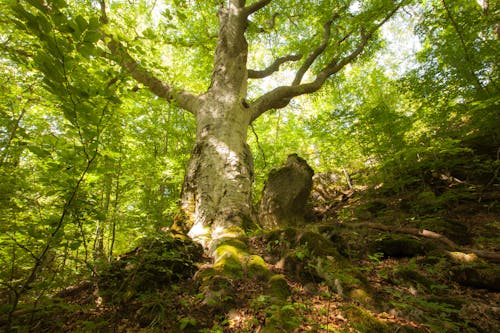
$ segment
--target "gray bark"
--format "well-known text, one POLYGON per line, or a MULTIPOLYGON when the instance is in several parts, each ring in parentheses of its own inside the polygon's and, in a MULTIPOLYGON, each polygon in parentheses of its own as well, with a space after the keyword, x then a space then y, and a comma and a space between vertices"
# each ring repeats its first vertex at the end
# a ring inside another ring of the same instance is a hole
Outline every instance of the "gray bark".
POLYGON ((244 222, 251 219, 251 186, 253 179, 252 157, 246 141, 246 135, 249 122, 249 115, 242 110, 234 111, 230 108, 225 107, 218 99, 212 99, 205 109, 199 113, 198 120, 197 140, 186 172, 182 195, 181 206, 190 229, 188 235, 210 250, 217 241, 227 237, 238 237, 244 234, 244 222))
POLYGON ((199 242, 212 252, 219 241, 225 238, 244 236, 244 222, 251 219, 251 186, 253 179, 253 170, 251 153, 247 144, 247 131, 251 118, 245 99, 247 92, 247 59, 248 47, 244 34, 246 29, 247 19, 244 7, 244 1, 230 1, 229 7, 219 10, 220 28, 218 42, 215 55, 211 85, 207 93, 200 97, 200 107, 196 113, 197 126, 196 143, 186 173, 181 201, 181 206, 190 229, 188 235, 199 242))

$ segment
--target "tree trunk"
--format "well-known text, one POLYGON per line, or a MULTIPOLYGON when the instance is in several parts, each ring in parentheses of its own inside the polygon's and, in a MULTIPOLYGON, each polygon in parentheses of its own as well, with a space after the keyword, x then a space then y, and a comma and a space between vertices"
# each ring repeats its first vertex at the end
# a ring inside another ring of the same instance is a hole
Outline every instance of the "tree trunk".
POLYGON ((225 238, 239 237, 244 235, 245 222, 252 219, 252 210, 251 187, 253 179, 253 169, 251 151, 246 143, 248 126, 250 121, 250 114, 229 94, 220 97, 220 91, 218 95, 206 94, 202 109, 197 114, 197 135, 196 144, 186 171, 181 202, 181 207, 184 213, 189 230, 188 235, 195 240, 201 243, 211 255, 218 243, 225 238))
POLYGON ((247 92, 247 61, 248 45, 244 35, 248 19, 243 11, 244 2, 232 0, 227 8, 222 8, 219 12, 220 26, 218 42, 215 53, 214 66, 210 87, 206 93, 200 97, 198 107, 195 113, 197 126, 196 143, 186 172, 181 201, 181 205, 189 230, 188 235, 203 245, 211 256, 219 243, 226 238, 232 238, 244 236, 244 222, 252 219, 251 185, 253 178, 252 156, 246 142, 248 129, 252 116, 245 99, 247 92))

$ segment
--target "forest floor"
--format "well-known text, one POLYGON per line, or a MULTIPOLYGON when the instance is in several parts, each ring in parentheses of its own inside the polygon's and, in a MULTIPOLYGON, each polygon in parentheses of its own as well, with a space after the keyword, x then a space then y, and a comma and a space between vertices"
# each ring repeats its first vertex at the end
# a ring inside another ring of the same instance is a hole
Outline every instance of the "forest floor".
MULTIPOLYGON (((247 274, 231 282, 232 293, 221 296, 219 304, 207 304, 194 271, 173 272, 175 278, 145 289, 143 280, 141 290, 123 289, 118 296, 119 283, 111 281, 105 287, 118 290, 113 297, 101 297, 103 286, 88 278, 47 298, 41 299, 35 308, 20 308, 12 314, 11 331, 17 332, 400 332, 500 332, 500 274, 498 249, 500 230, 500 191, 493 185, 486 190, 454 183, 439 176, 439 185, 396 193, 384 190, 382 185, 356 187, 350 190, 317 179, 311 202, 311 213, 305 226, 270 232, 256 231, 249 238, 250 251, 263 257, 271 273, 287 282, 281 286, 284 297, 276 298, 270 294, 268 280, 247 274)), ((121 258, 123 262, 141 254, 137 249, 121 258)), ((210 266, 207 258, 195 264, 197 268, 210 266)), ((124 270, 137 273, 136 266, 126 264, 124 270)), ((153 273, 149 279, 157 279, 153 273)))

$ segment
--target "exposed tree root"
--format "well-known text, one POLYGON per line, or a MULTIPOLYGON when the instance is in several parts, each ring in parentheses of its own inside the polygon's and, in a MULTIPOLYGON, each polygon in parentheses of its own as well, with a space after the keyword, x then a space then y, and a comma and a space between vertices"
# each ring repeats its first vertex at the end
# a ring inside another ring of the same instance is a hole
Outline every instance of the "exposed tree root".
POLYGON ((363 227, 397 233, 407 234, 427 238, 434 239, 445 245, 453 251, 457 251, 465 253, 473 253, 480 258, 494 262, 500 262, 500 254, 495 252, 481 250, 460 246, 445 236, 429 230, 406 227, 398 227, 386 225, 378 223, 363 222, 359 223, 345 223, 335 224, 339 226, 351 228, 356 228, 363 227))

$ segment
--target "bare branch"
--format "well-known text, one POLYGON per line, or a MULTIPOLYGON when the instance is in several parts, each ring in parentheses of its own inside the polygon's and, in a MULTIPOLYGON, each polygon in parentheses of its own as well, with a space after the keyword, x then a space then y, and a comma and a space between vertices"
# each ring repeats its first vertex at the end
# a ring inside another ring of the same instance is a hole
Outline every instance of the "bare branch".
MULTIPOLYGON (((183 90, 177 90, 165 82, 163 82, 142 66, 130 55, 122 44, 111 36, 101 31, 103 38, 102 38, 115 58, 114 60, 123 68, 137 81, 145 85, 156 95, 169 101, 174 101, 182 108, 194 114, 195 114, 200 101, 199 97, 183 90)), ((101 10, 101 22, 105 24, 109 22, 106 12, 105 0, 100 0, 101 10)))
POLYGON ((273 1, 271 0, 260 0, 246 7, 245 8, 245 15, 248 16, 254 13, 263 8, 267 5, 273 1))
POLYGON ((289 54, 291 55, 284 56, 276 59, 270 66, 263 70, 248 70, 248 78, 255 79, 260 79, 269 76, 275 72, 278 71, 280 66, 285 63, 291 61, 297 61, 301 59, 303 55, 299 54, 289 54))

